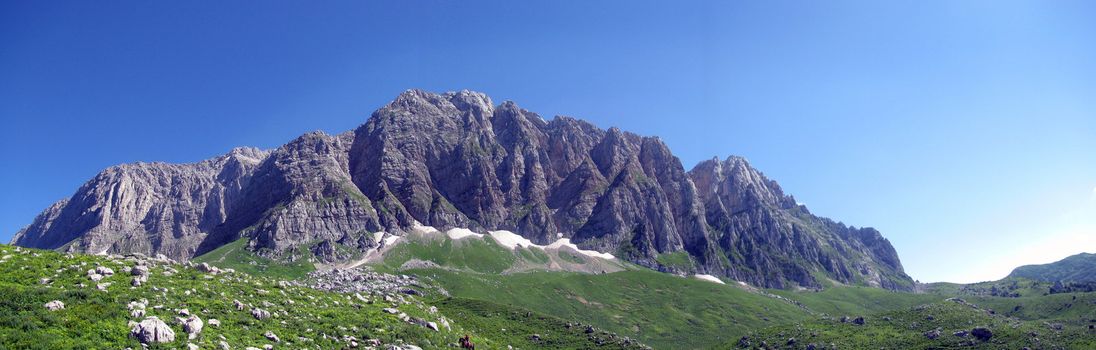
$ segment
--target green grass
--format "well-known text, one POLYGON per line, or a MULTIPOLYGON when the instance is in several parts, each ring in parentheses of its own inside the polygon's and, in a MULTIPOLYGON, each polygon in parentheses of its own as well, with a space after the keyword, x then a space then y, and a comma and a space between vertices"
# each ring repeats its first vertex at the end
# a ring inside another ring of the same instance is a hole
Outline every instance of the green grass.
POLYGON ((507 344, 519 349, 528 348, 551 349, 639 349, 643 348, 638 342, 626 340, 611 335, 603 331, 596 331, 589 334, 585 333, 585 327, 553 317, 519 308, 508 307, 480 300, 457 298, 449 298, 434 303, 442 313, 450 316, 465 327, 489 338, 488 341, 472 340, 485 348, 504 348, 507 344))
POLYGON ((566 320, 591 324, 603 329, 637 339, 656 348, 696 348, 710 346, 741 335, 753 329, 807 318, 807 312, 788 302, 729 286, 646 270, 633 270, 604 274, 590 274, 563 272, 534 272, 505 275, 458 272, 438 269, 408 271, 424 278, 428 278, 442 286, 454 297, 492 302, 525 308, 566 320))
MULTIPOLYGON (((256 255, 246 249, 247 238, 241 238, 193 259, 195 263, 206 263, 223 268, 230 268, 253 275, 260 275, 268 277, 286 279, 294 279, 302 277, 315 270, 315 266, 302 257, 294 261, 276 260, 256 255)), ((306 250, 301 256, 310 256, 306 250)))
POLYGON ((903 308, 945 299, 938 295, 909 293, 892 291, 876 288, 853 286, 842 286, 829 288, 821 291, 800 291, 770 290, 770 292, 798 302, 814 312, 838 316, 845 315, 863 315, 883 311, 903 308))
MULTIPOLYGON (((507 248, 499 245, 492 240, 469 239, 453 240, 442 237, 427 237, 423 239, 415 239, 402 242, 394 247, 386 253, 383 265, 389 269, 396 269, 409 260, 416 259, 433 262, 441 266, 486 273, 501 273, 512 266, 518 258, 507 248)), ((526 254, 533 258, 538 258, 537 253, 527 252, 526 254)))
POLYGON ((684 251, 679 251, 677 252, 660 254, 656 257, 656 261, 664 266, 677 269, 683 271, 693 271, 694 265, 688 253, 684 251))
POLYGON ((1008 277, 1020 277, 1049 282, 1059 281, 1096 282, 1096 254, 1088 253, 1081 253, 1053 263, 1038 265, 1028 265, 1019 267, 1013 270, 1008 277))
MULTIPOLYGON (((1096 334, 1082 326, 1068 326, 1059 331, 1051 329, 1040 322, 1023 321, 996 314, 990 314, 987 310, 951 301, 940 301, 934 303, 899 309, 865 317, 865 325, 842 322, 837 318, 819 318, 804 322, 767 328, 749 335, 750 348, 757 347, 764 343, 782 348, 794 338, 794 348, 803 348, 812 343, 826 348, 849 349, 865 349, 870 348, 931 349, 965 348, 980 349, 1018 349, 1022 347, 1073 349, 1096 349, 1096 334), (975 327, 987 327, 994 335, 987 341, 978 340, 971 336, 961 337, 952 334, 958 331, 970 331, 975 327), (930 339, 923 334, 938 329, 941 335, 935 339, 930 339)), ((726 343, 723 348, 737 348, 739 344, 735 341, 726 343)))
POLYGON ((84 255, 72 255, 0 245, 0 272, 0 349, 101 349, 142 348, 136 339, 129 337, 129 321, 144 319, 132 317, 126 307, 131 301, 148 300, 147 314, 165 320, 176 334, 174 343, 151 344, 150 349, 178 349, 192 343, 204 349, 218 348, 222 338, 234 348, 257 347, 273 343, 262 335, 269 330, 282 339, 276 347, 291 349, 335 349, 348 348, 343 336, 353 336, 361 343, 374 338, 385 344, 410 343, 428 349, 449 347, 462 335, 469 334, 483 348, 613 348, 626 349, 642 346, 603 332, 587 334, 559 319, 526 310, 488 302, 445 298, 434 301, 403 295, 409 302, 396 305, 382 302, 379 296, 365 296, 377 302, 365 302, 352 295, 320 291, 293 285, 281 286, 279 279, 236 272, 214 275, 202 273, 185 265, 150 262, 151 277, 140 287, 130 287, 128 269, 136 264, 133 260, 84 255), (188 340, 180 325, 174 322, 175 310, 187 308, 207 323, 198 337, 188 340), (410 316, 440 323, 443 318, 450 320, 451 329, 443 327, 437 331, 399 320, 396 316, 382 311, 387 307, 394 307, 410 316), (86 271, 100 265, 112 268, 116 273, 100 281, 113 283, 104 291, 98 290, 86 275, 86 271), (275 317, 258 321, 250 315, 250 306, 241 311, 234 308, 233 299, 270 311, 275 317), (66 305, 63 310, 49 311, 42 305, 53 300, 61 300, 66 305), (209 326, 209 319, 220 319, 220 327, 209 326), (43 276, 52 280, 46 284, 38 282, 43 276), (539 342, 529 338, 533 334, 541 335, 539 342), (430 310, 433 303, 439 311, 430 310), (178 271, 168 276, 168 270, 178 271))
MULTIPOLYGON (((792 325, 813 324, 828 343, 844 344, 846 348, 861 348, 877 342, 901 347, 936 346, 920 342, 921 333, 909 333, 908 327, 872 328, 866 333, 844 333, 836 320, 842 316, 899 317, 915 306, 942 302, 945 298, 958 295, 941 288, 930 293, 910 293, 855 286, 834 286, 821 291, 768 290, 761 293, 642 269, 603 274, 540 271, 505 275, 436 269, 407 270, 445 288, 449 294, 462 300, 485 301, 533 310, 565 320, 592 324, 606 330, 634 338, 657 348, 695 348, 733 346, 740 336, 751 333, 764 336, 771 329, 779 330, 773 336, 798 328, 792 325)), ((1013 316, 1011 322, 1029 328, 1042 327, 1039 322, 1059 322, 1080 331, 1089 317, 1096 318, 1096 293, 1076 293, 1020 298, 974 297, 968 299, 988 309, 1001 310, 985 322, 1013 316)), ((1007 342, 1019 341, 1018 333, 1005 331, 999 340, 1007 342)), ((1073 335, 1068 334, 1054 340, 1061 344, 1074 344, 1073 335)), ((960 315, 967 323, 981 320, 970 315, 960 315)), ((661 256, 663 261, 674 262, 675 256, 661 256)), ((961 328, 957 321, 948 327, 961 328)))
MULTIPOLYGON (((295 286, 279 287, 275 279, 238 273, 228 273, 212 276, 181 265, 153 264, 148 282, 139 287, 130 287, 128 269, 135 264, 131 261, 114 260, 99 256, 75 255, 70 257, 51 251, 24 250, 18 253, 12 246, 0 245, 0 255, 12 255, 0 264, 0 348, 25 349, 56 349, 79 348, 102 349, 141 348, 140 343, 128 336, 132 319, 126 306, 130 301, 148 299, 147 314, 157 316, 171 325, 177 336, 173 343, 152 345, 153 349, 183 348, 188 341, 180 325, 174 323, 175 309, 187 308, 207 322, 213 317, 223 324, 217 327, 207 325, 197 338, 189 341, 203 348, 217 348, 221 336, 236 348, 247 346, 261 347, 270 343, 262 334, 268 330, 282 338, 281 346, 293 348, 331 349, 344 347, 346 343, 321 336, 352 335, 360 339, 379 339, 386 343, 396 343, 400 340, 428 347, 453 341, 466 330, 458 327, 452 331, 437 332, 400 321, 393 315, 381 312, 388 305, 359 303, 347 295, 319 291, 295 286), (98 265, 108 266, 117 273, 100 281, 113 283, 104 291, 98 290, 86 276, 86 271, 98 265), (278 315, 264 321, 253 318, 247 309, 240 311, 233 307, 234 299, 260 307, 278 315), (42 305, 52 300, 62 300, 66 309, 50 312, 42 305), (53 280, 47 284, 40 284, 39 279, 45 277, 53 280), (168 269, 178 270, 172 277, 164 274, 168 269)), ((438 315, 428 315, 424 304, 416 302, 398 307, 409 314, 437 320, 438 315)))

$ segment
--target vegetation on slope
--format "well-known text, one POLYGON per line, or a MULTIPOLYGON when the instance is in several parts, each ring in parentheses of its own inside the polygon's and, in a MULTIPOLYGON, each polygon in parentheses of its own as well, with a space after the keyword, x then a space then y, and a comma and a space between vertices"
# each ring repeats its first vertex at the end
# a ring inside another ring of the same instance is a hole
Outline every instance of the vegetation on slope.
POLYGON ((455 297, 492 302, 525 308, 564 319, 591 324, 615 333, 632 337, 656 348, 698 348, 710 346, 744 334, 752 329, 804 319, 809 314, 792 303, 731 286, 640 269, 603 274, 593 274, 562 272, 535 272, 501 275, 458 272, 441 269, 411 270, 410 272, 438 283, 455 297))
POLYGON ((592 326, 564 321, 558 318, 520 308, 505 306, 485 301, 459 298, 447 298, 434 303, 442 313, 452 316, 455 321, 497 343, 511 345, 518 349, 527 348, 552 349, 644 349, 648 347, 634 340, 604 331, 598 330, 592 326))
MULTIPOLYGON (((498 314, 516 313, 506 306, 479 304, 473 307, 459 301, 445 300, 437 302, 445 311, 435 311, 420 298, 404 295, 356 295, 321 291, 263 276, 253 276, 238 272, 204 272, 189 266, 140 257, 113 257, 65 254, 0 245, 0 348, 29 349, 102 348, 141 348, 142 344, 130 334, 134 322, 153 316, 166 322, 175 335, 173 341, 148 344, 151 349, 184 348, 189 344, 204 348, 221 348, 223 342, 235 348, 273 346, 289 348, 332 349, 381 344, 400 346, 413 344, 426 348, 448 347, 462 335, 470 334, 475 342, 487 348, 538 347, 540 343, 482 326, 498 321, 497 317, 479 312, 485 307, 498 314), (206 326, 190 340, 177 318, 185 313, 198 316, 206 326), (132 285, 131 268, 138 265, 148 266, 147 281, 137 286, 132 285), (101 267, 114 271, 93 282, 87 272, 101 267), (44 305, 55 300, 64 303, 64 308, 51 311, 44 305), (269 312, 270 318, 257 318, 253 313, 257 308, 269 312), (437 322, 438 331, 427 327, 424 321, 437 322), (458 320, 467 321, 477 327, 464 328, 458 320), (457 315, 455 319, 445 316, 449 311, 457 315)), ((544 339, 583 348, 609 344, 615 348, 642 347, 634 341, 625 346, 622 340, 610 341, 557 328, 563 322, 523 310, 519 313, 542 322, 531 324, 521 331, 544 335, 544 339)))
POLYGON ((839 316, 844 315, 867 314, 907 307, 940 300, 939 296, 935 295, 900 292, 868 287, 850 286, 835 286, 819 291, 800 291, 770 290, 771 293, 793 300, 810 310, 819 313, 839 316))
POLYGON ((952 299, 857 318, 833 317, 816 318, 809 321, 767 328, 753 333, 743 339, 725 344, 726 348, 767 348, 771 347, 793 349, 851 349, 881 348, 926 349, 969 348, 975 349, 1026 348, 1041 349, 1096 349, 1096 333, 1087 327, 1024 321, 991 312, 976 305, 960 300, 952 299))
POLYGON ((195 263, 206 263, 225 268, 229 268, 256 276, 285 279, 296 279, 302 277, 315 270, 315 265, 302 256, 309 256, 302 254, 294 259, 283 258, 273 259, 261 256, 250 251, 246 247, 248 238, 241 238, 193 259, 195 263))
POLYGON ((1096 282, 1096 254, 1086 253, 1081 253, 1053 263, 1038 265, 1028 265, 1019 267, 1013 270, 1008 277, 1018 277, 1041 281, 1052 282, 1096 282))

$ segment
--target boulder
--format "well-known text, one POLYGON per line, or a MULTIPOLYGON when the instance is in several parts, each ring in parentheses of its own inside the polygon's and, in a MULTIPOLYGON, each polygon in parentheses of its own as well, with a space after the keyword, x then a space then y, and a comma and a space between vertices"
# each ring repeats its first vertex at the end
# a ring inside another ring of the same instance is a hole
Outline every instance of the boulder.
POLYGON ((993 333, 988 328, 982 327, 976 327, 969 333, 976 338, 982 341, 987 341, 993 337, 993 333))
POLYGON ((100 266, 95 269, 95 273, 106 276, 110 276, 114 274, 114 271, 110 268, 104 266, 100 266))
POLYGON ((181 323, 183 326, 184 331, 188 334, 188 339, 192 339, 196 338, 201 331, 204 325, 203 321, 199 317, 192 315, 185 319, 183 319, 181 323))
POLYGON ((44 307, 50 311, 55 311, 64 309, 65 307, 64 303, 58 300, 54 300, 44 304, 44 307))
POLYGON ((748 348, 751 344, 748 337, 746 336, 742 336, 738 341, 738 346, 744 348, 748 348))
POLYGON ((130 269, 130 274, 133 276, 147 276, 151 273, 148 267, 143 265, 137 265, 130 269))
POLYGON ((166 343, 175 341, 175 332, 164 322, 154 316, 150 316, 133 327, 130 334, 142 343, 146 344, 153 343, 166 343))
POLYGON ((928 331, 927 331, 922 334, 928 339, 933 340, 938 339, 941 334, 941 333, 940 329, 936 329, 928 331))
POLYGON ((251 310, 251 315, 255 318, 259 320, 263 320, 267 319, 271 317, 271 313, 268 311, 259 308, 255 308, 251 310))

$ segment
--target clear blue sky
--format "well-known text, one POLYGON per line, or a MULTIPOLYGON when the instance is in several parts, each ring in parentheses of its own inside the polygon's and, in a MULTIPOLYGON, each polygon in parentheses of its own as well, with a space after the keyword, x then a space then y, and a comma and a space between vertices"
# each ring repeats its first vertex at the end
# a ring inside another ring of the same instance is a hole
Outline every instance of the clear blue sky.
POLYGON ((550 3, 393 1, 386 5, 350 2, 212 1, 131 1, 87 2, 2 1, 0 15, 0 240, 6 241, 48 204, 71 195, 82 183, 107 166, 134 161, 194 162, 245 144, 271 149, 307 131, 342 132, 363 123, 372 111, 410 87, 438 91, 470 89, 486 92, 498 102, 508 99, 548 117, 563 114, 664 139, 687 167, 712 156, 742 155, 819 214, 854 225, 877 227, 894 243, 909 273, 919 280, 967 282, 1001 278, 1018 264, 1052 261, 1082 251, 1096 250, 1096 1, 758 1, 659 3, 648 2, 568 1, 550 3))

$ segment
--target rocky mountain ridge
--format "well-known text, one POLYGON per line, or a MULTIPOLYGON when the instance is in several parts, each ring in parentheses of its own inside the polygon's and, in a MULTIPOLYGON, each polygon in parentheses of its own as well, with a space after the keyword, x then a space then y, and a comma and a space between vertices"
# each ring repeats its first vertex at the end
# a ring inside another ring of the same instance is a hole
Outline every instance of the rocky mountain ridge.
POLYGON ((306 134, 272 151, 241 148, 211 160, 189 164, 139 163, 108 168, 80 188, 74 196, 49 207, 14 238, 14 245, 82 252, 165 254, 177 259, 188 259, 240 238, 247 238, 250 249, 274 255, 318 245, 360 250, 378 244, 371 233, 381 231, 397 235, 418 224, 437 227, 513 231, 541 245, 566 237, 582 248, 607 252, 640 265, 667 271, 717 275, 766 287, 819 287, 834 282, 907 290, 912 285, 889 242, 873 229, 852 227, 813 215, 740 157, 708 160, 687 171, 661 140, 611 128, 606 130, 574 118, 558 116, 549 121, 508 101, 496 106, 485 94, 467 91, 438 94, 410 89, 376 112, 356 130, 334 136, 318 132, 306 134), (659 257, 687 254, 682 264, 665 265, 659 257))

